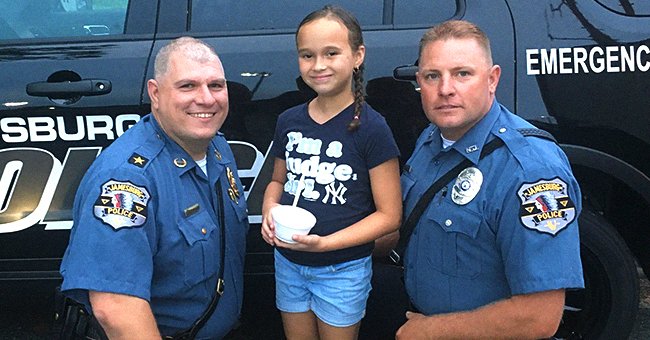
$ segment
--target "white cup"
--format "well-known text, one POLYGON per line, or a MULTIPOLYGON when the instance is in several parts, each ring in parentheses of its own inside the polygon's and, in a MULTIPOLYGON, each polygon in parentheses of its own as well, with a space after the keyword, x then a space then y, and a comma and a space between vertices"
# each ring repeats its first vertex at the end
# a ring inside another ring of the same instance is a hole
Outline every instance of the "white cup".
POLYGON ((270 212, 274 221, 276 237, 286 243, 297 243, 291 239, 294 234, 303 235, 307 235, 316 223, 316 217, 310 212, 302 208, 290 205, 278 205, 280 206, 273 207, 270 212))

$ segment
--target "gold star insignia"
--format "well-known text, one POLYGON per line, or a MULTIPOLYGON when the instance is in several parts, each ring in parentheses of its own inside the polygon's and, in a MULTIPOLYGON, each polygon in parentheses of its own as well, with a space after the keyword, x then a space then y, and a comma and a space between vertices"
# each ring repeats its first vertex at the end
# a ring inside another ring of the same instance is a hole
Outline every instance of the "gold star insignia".
POLYGON ((148 161, 148 159, 136 153, 133 153, 129 159, 129 163, 141 168, 143 168, 146 164, 148 161))

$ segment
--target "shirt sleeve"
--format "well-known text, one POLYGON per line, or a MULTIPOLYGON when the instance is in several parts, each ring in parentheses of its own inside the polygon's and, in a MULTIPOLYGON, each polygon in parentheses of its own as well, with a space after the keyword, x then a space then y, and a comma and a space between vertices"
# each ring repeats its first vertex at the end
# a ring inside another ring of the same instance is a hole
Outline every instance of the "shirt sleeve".
POLYGON ((155 204, 153 188, 147 179, 139 173, 131 173, 122 169, 118 171, 95 171, 100 176, 87 176, 81 185, 75 201, 74 222, 69 245, 64 257, 61 272, 64 278, 62 290, 89 290, 130 295, 149 300, 153 269, 153 255, 155 244, 155 215, 147 212, 155 212, 155 204))
POLYGON ((384 118, 379 114, 375 112, 368 118, 367 127, 362 125, 359 131, 365 131, 365 144, 364 142, 368 169, 371 169, 393 158, 399 157, 400 153, 392 133, 384 118))
POLYGON ((578 185, 568 168, 551 167, 543 170, 531 172, 515 177, 504 192, 504 199, 496 236, 503 260, 506 275, 513 294, 524 294, 564 288, 580 288, 584 286, 580 254, 578 219, 581 198, 578 185))

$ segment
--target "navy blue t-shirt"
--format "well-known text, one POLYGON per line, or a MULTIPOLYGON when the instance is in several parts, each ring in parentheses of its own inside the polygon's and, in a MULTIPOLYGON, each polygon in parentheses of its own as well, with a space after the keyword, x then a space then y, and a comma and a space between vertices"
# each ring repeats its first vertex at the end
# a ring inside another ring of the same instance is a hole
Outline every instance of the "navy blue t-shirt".
MULTIPOLYGON (((391 159, 399 156, 399 151, 385 119, 365 103, 361 116, 361 126, 357 131, 351 132, 346 127, 353 118, 353 104, 323 124, 316 123, 308 114, 308 104, 303 104, 287 110, 278 118, 272 150, 274 156, 285 160, 287 167, 287 176, 280 204, 292 204, 299 180, 304 175, 304 188, 300 194, 298 206, 307 209, 318 218, 315 226, 310 233, 324 236, 334 233, 355 223, 374 212, 375 208, 370 183, 369 170, 391 159)), ((327 252, 302 252, 279 248, 280 253, 295 263, 312 266, 330 265, 364 257, 370 255, 374 246, 374 241, 359 246, 327 252)))

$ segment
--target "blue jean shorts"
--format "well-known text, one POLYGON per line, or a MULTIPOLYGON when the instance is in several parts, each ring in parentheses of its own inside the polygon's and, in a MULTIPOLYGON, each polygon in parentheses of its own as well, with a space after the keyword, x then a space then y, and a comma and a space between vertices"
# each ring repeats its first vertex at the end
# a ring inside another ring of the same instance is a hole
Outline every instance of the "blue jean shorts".
POLYGON ((281 312, 295 313, 306 312, 310 310, 321 320, 329 325, 336 327, 347 327, 358 323, 365 315, 366 304, 371 288, 372 264, 370 256, 355 260, 327 266, 316 267, 299 265, 292 262, 275 250, 276 306, 281 312))

